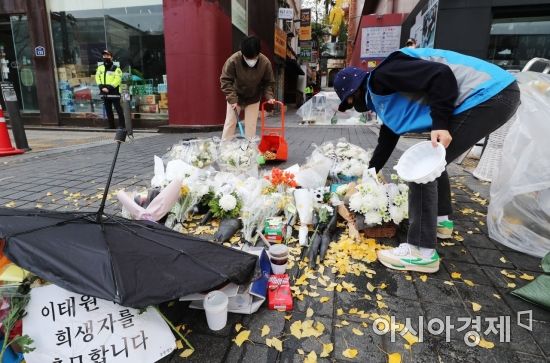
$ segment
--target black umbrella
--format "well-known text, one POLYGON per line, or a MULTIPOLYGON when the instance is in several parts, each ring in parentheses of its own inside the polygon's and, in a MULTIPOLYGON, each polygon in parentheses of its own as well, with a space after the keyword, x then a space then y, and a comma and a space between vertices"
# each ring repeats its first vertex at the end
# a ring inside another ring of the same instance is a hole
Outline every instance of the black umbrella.
POLYGON ((117 147, 104 196, 98 212, 86 213, 22 210, 0 208, 0 238, 6 241, 5 253, 10 260, 40 277, 71 291, 113 301, 128 307, 142 307, 167 301, 189 294, 207 290, 229 281, 240 284, 250 281, 256 265, 257 257, 240 251, 215 244, 205 240, 181 235, 161 225, 145 221, 133 221, 102 213, 120 145, 126 135, 117 133, 117 147))

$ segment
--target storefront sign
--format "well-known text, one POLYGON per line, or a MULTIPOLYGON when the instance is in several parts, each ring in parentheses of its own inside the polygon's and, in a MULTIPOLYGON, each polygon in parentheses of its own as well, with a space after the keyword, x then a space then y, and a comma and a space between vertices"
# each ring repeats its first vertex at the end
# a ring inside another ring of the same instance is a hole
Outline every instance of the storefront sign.
POLYGON ((232 24, 242 32, 246 35, 248 35, 248 0, 231 0, 231 14, 232 24))
POLYGON ((172 352, 176 347, 175 339, 168 326, 156 310, 150 307, 142 313, 136 309, 123 307, 112 302, 70 292, 55 285, 33 288, 30 293, 31 297, 26 309, 28 313, 23 320, 23 334, 28 334, 33 340, 34 352, 25 353, 26 363, 64 362, 86 363, 99 362, 120 363, 127 362, 140 363, 155 362, 172 352))
POLYGON ((300 59, 307 62, 311 61, 312 53, 312 49, 310 48, 303 48, 303 46, 300 50, 300 59))
POLYGON ((438 0, 430 0, 422 10, 415 18, 415 24, 411 27, 410 34, 410 38, 416 39, 418 47, 427 48, 433 48, 435 45, 435 36, 438 6, 438 0))
POLYGON ((401 26, 383 26, 381 27, 368 27, 362 29, 361 52, 360 58, 382 58, 387 56, 391 53, 400 48, 401 26))
POLYGON ((46 51, 44 46, 37 46, 36 48, 35 46, 34 52, 36 57, 45 57, 46 55, 46 51))
POLYGON ((332 68, 344 68, 345 66, 345 60, 343 59, 328 59, 327 62, 327 68, 331 69, 332 68))
POLYGON ((282 58, 286 58, 287 52, 287 34, 282 29, 275 25, 274 53, 277 55, 282 58))
POLYGON ((301 9, 300 18, 300 25, 299 40, 302 41, 306 40, 310 40, 312 39, 311 28, 311 9, 301 9))
POLYGON ((292 8, 279 8, 278 17, 279 19, 292 20, 294 16, 294 13, 292 8))
POLYGON ((17 102, 17 95, 14 89, 13 83, 8 81, 6 81, 1 83, 1 89, 4 100, 4 101, 8 102, 12 101, 17 102))

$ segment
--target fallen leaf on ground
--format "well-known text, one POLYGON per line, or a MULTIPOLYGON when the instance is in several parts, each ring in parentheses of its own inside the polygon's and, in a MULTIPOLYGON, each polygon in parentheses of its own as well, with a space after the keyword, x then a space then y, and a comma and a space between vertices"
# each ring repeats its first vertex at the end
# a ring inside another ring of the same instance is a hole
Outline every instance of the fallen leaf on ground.
POLYGON ((176 346, 178 350, 181 349, 183 349, 183 345, 181 341, 182 340, 177 340, 176 342, 176 346))
POLYGON ((507 263, 508 262, 504 256, 502 256, 499 260, 503 263, 507 263))
POLYGON ((320 300, 321 303, 324 303, 329 301, 331 299, 328 297, 322 297, 320 300))
POLYGON ((269 334, 270 330, 269 326, 265 325, 264 325, 261 330, 261 337, 263 337, 269 334))
POLYGON ((297 351, 300 355, 304 355, 305 354, 303 350, 301 349, 297 349, 297 351))
POLYGON ((13 208, 16 207, 16 203, 13 201, 11 201, 7 203, 6 202, 5 207, 9 208, 13 208))
POLYGON ((460 279, 461 277, 461 273, 457 272, 452 272, 451 275, 452 278, 455 279, 460 279))
POLYGON ((501 298, 501 296, 497 294, 493 294, 494 297, 500 300, 501 298))
POLYGON ((341 325, 346 326, 348 326, 350 323, 345 320, 344 319, 341 323, 341 325))
POLYGON ((519 276, 519 278, 530 281, 533 280, 534 280, 534 276, 526 274, 527 273, 523 273, 523 274, 519 276))
POLYGON ((482 306, 478 303, 474 302, 470 303, 472 304, 472 308, 474 312, 476 312, 480 310, 481 310, 482 306))
POLYGON ((388 308, 388 306, 382 301, 377 301, 377 304, 378 308, 382 309, 384 308, 388 308))
POLYGON ((501 274, 511 279, 515 279, 517 276, 514 274, 507 271, 508 270, 503 269, 502 271, 501 269, 501 274))
POLYGON ((414 335, 409 331, 407 331, 403 336, 403 337, 408 343, 408 344, 412 346, 413 344, 418 343, 419 339, 418 337, 414 335))
POLYGON ((291 334, 292 335, 298 339, 301 339, 302 337, 301 328, 302 330, 302 322, 300 321, 296 321, 290 326, 290 330, 291 334))
POLYGON ((306 312, 306 317, 309 318, 313 316, 314 312, 312 308, 308 308, 306 312))
POLYGON ((339 308, 338 310, 337 308, 337 316, 340 316, 344 314, 344 313, 343 309, 339 308))
POLYGON ((401 363, 401 354, 399 353, 390 353, 392 354, 388 354, 388 363, 401 363))
POLYGON ((463 280, 465 284, 472 287, 476 285, 471 281, 472 280, 465 279, 463 280))
POLYGON ((323 358, 328 357, 329 355, 333 350, 333 344, 331 343, 324 343, 323 346, 323 350, 320 354, 320 357, 323 358))
POLYGON ((315 351, 311 351, 306 357, 304 360, 304 363, 316 363, 317 361, 317 353, 316 355, 315 351))
POLYGON ((358 353, 357 349, 347 348, 349 349, 344 350, 342 354, 344 357, 349 358, 354 358, 356 357, 358 353))
POLYGON ((179 356, 182 358, 186 358, 192 355, 194 351, 193 349, 187 348, 189 349, 185 349, 179 356))
POLYGON ((242 326, 242 324, 238 323, 235 325, 235 329, 237 333, 238 332, 241 330, 242 326))
POLYGON ((422 282, 426 282, 428 278, 428 276, 426 275, 422 275, 419 277, 422 282))
POLYGON ((373 292, 375 289, 375 287, 369 282, 368 282, 366 287, 368 288, 366 289, 370 292, 373 292))
POLYGON ((444 281, 444 284, 452 286, 454 286, 454 283, 451 281, 444 281))
POLYGON ((248 330, 244 330, 240 332, 233 341, 240 347, 244 342, 244 341, 248 340, 250 335, 250 331, 248 330))
MULTIPOLYGON (((493 349, 495 345, 493 344, 495 343, 486 340, 482 338, 480 338, 480 343, 479 341, 478 346, 487 349, 493 349)), ((470 340, 472 340, 471 338, 470 340)))
POLYGON ((277 350, 277 351, 282 352, 283 350, 282 341, 275 337, 271 339, 271 346, 277 350))
POLYGON ((365 334, 360 330, 356 328, 353 328, 352 331, 355 335, 362 336, 365 334))
POLYGON ((514 283, 509 283, 508 282, 507 287, 512 288, 516 288, 516 284, 514 283))

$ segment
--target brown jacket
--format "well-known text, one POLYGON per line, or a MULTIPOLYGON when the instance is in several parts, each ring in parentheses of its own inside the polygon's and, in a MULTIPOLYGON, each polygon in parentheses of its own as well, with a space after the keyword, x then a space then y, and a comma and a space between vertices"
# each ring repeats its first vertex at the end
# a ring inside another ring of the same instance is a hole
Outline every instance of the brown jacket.
POLYGON ((260 52, 257 64, 252 68, 247 65, 240 51, 238 51, 228 58, 223 67, 220 79, 222 92, 224 93, 229 104, 237 103, 240 105, 249 105, 260 101, 263 95, 267 100, 274 98, 274 93, 273 89, 275 82, 270 60, 260 52))

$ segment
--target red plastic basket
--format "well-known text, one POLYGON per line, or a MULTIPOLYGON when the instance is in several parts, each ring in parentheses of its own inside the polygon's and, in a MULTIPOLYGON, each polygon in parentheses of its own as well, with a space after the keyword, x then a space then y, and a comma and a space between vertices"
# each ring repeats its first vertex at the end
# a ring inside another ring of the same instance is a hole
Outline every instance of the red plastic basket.
POLYGON ((266 127, 265 122, 265 106, 266 102, 261 103, 261 139, 258 148, 261 154, 264 154, 269 151, 275 155, 275 159, 270 159, 273 160, 287 161, 288 157, 288 145, 284 135, 285 131, 285 116, 284 103, 275 100, 275 103, 280 105, 281 113, 281 127, 266 127))

